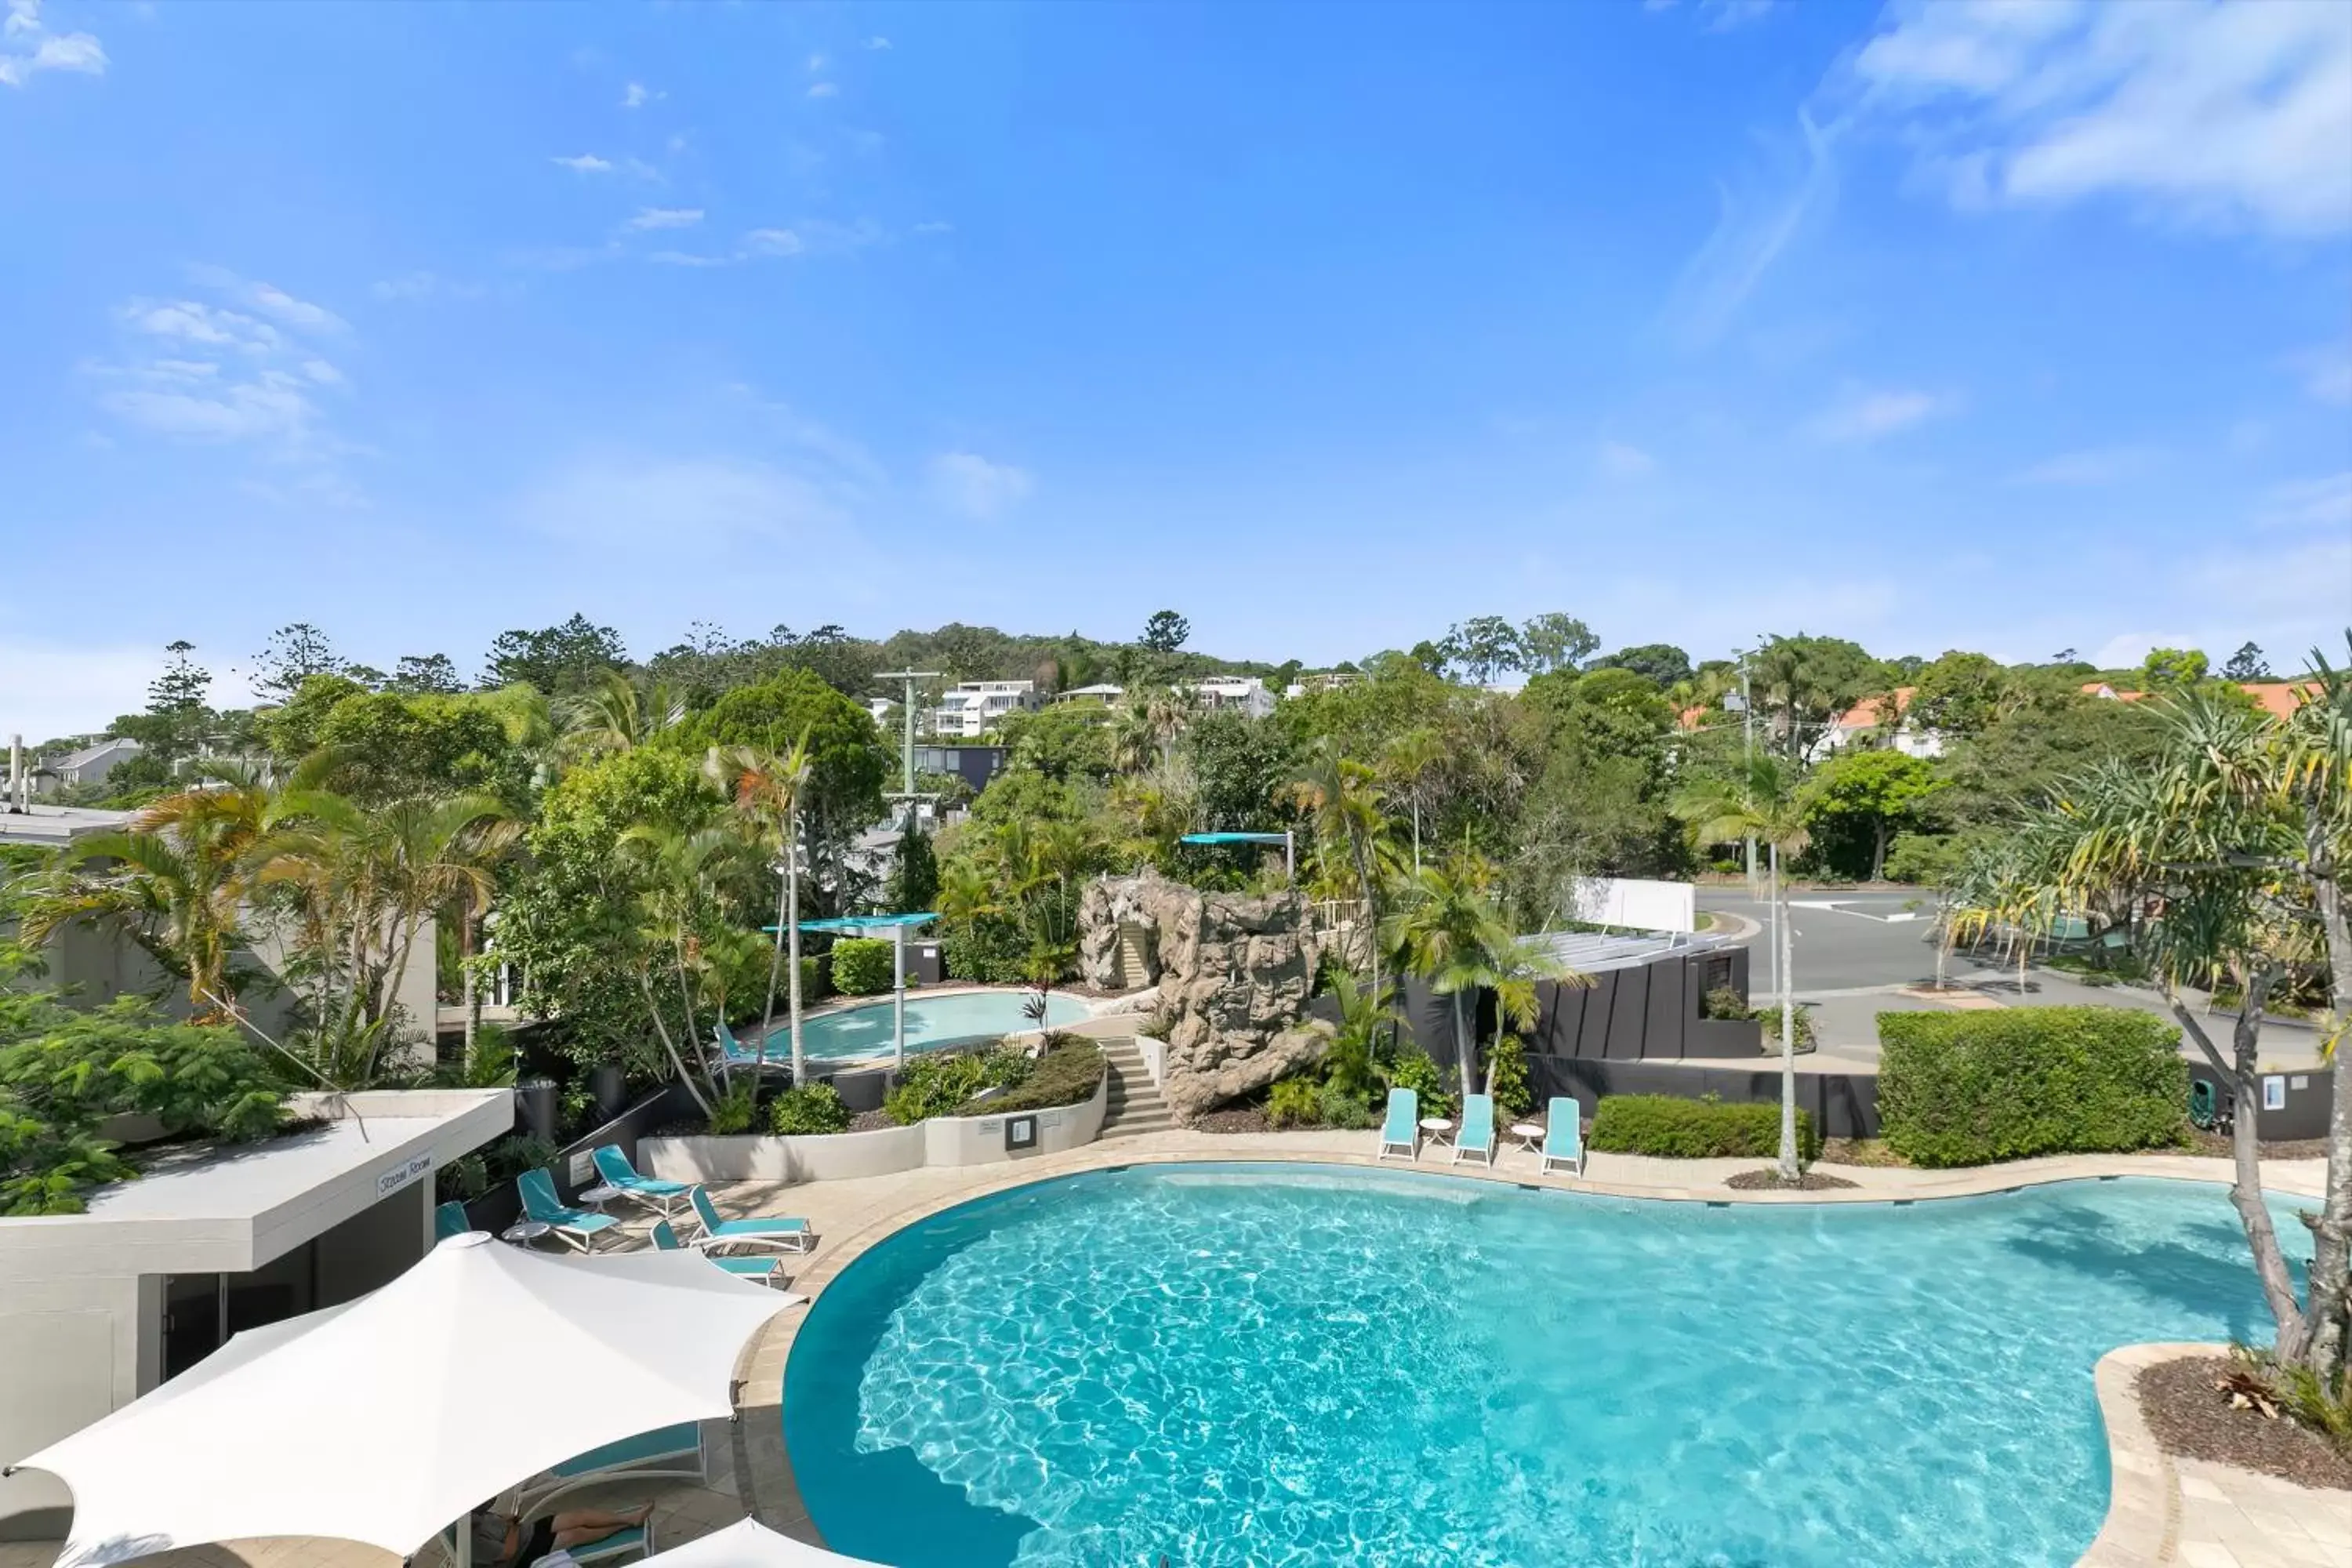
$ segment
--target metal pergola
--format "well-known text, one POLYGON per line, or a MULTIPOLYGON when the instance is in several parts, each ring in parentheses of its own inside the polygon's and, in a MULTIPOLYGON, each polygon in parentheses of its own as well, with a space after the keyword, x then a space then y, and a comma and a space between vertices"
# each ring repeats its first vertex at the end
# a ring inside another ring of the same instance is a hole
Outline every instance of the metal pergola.
POLYGON ((1181 835, 1180 841, 1184 844, 1214 847, 1249 844, 1268 846, 1280 845, 1285 851, 1286 875, 1294 883, 1296 879, 1294 835, 1290 830, 1276 832, 1205 832, 1181 835))

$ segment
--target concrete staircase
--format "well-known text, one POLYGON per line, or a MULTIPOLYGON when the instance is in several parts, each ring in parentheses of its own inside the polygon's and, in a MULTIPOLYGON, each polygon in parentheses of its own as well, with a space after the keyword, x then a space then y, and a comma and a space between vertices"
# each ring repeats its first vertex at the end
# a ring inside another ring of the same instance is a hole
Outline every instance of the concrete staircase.
POLYGON ((1099 1139, 1109 1141, 1171 1129, 1176 1124, 1171 1111, 1148 1070, 1133 1037, 1117 1037, 1099 1040, 1108 1071, 1106 1115, 1099 1139))

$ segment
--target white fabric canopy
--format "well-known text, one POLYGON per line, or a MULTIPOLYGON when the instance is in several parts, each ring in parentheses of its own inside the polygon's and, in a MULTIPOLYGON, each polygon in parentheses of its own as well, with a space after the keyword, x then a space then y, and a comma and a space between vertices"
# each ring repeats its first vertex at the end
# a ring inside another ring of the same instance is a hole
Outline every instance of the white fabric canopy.
POLYGON ((663 1426, 730 1415, 732 1370, 742 1344, 786 1302, 780 1293, 720 1270, 692 1250, 572 1258, 523 1250, 475 1233, 449 1238, 392 1283, 356 1301, 239 1335, 203 1363, 129 1405, 19 1463, 59 1476, 74 1492, 73 1529, 58 1568, 112 1563, 162 1550, 247 1537, 318 1536, 358 1540, 404 1556, 490 1497, 575 1454, 663 1426))
POLYGON ((853 1559, 792 1540, 747 1519, 648 1559, 648 1568, 656 1563, 662 1568, 877 1568, 865 1560, 853 1559))

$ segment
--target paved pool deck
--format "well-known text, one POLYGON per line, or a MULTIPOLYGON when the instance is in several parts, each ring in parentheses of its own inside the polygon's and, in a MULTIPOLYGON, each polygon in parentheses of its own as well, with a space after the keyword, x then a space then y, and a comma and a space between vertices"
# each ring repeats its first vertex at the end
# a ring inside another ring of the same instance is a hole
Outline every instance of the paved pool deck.
MULTIPOLYGON (((1736 1191, 1722 1184, 1729 1175, 1759 1167, 1759 1160, 1672 1161, 1595 1152, 1583 1177, 1540 1174, 1535 1155, 1513 1150, 1491 1165, 1454 1162, 1451 1149, 1424 1149, 1417 1162, 1373 1159, 1374 1133, 1320 1131, 1225 1135, 1179 1130, 1095 1144, 1070 1152, 981 1167, 921 1169, 882 1176, 790 1185, 735 1184, 714 1194, 727 1214, 795 1214, 810 1220, 819 1243, 791 1279, 793 1291, 814 1297, 870 1247, 906 1225, 965 1201, 1037 1180, 1120 1165, 1215 1160, 1297 1162, 1451 1173, 1483 1180, 1667 1201, 1731 1203, 1914 1201, 2000 1192, 2056 1181, 2147 1175, 2226 1184, 2228 1161, 2180 1154, 2063 1157, 1958 1172, 1822 1166, 1857 1184, 1853 1190, 1793 1194, 1736 1191)), ((2313 1491, 2228 1467, 2170 1458, 2154 1447, 2128 1390, 2141 1357, 2184 1352, 2184 1347, 2126 1347, 2102 1361, 2097 1376, 2115 1454, 2116 1491, 2107 1524, 2080 1568, 2352 1568, 2352 1493, 2313 1491)), ((704 1487, 620 1483, 579 1494, 587 1507, 655 1501, 657 1544, 672 1547, 749 1514, 802 1541, 818 1542, 783 1449, 780 1410, 783 1371, 804 1310, 781 1311, 748 1345, 738 1365, 738 1419, 709 1427, 715 1472, 704 1487)), ((303 1538, 219 1543, 144 1559, 162 1568, 392 1568, 397 1558, 349 1542, 303 1538)), ((2265 1162, 2264 1184, 2284 1195, 2318 1196, 2324 1176, 2321 1161, 2265 1162)), ((0 1568, 52 1568, 57 1542, 0 1542, 0 1568)), ((646 1245, 643 1223, 628 1226, 625 1245, 646 1245)), ((439 1553, 428 1551, 417 1562, 446 1568, 439 1553)))

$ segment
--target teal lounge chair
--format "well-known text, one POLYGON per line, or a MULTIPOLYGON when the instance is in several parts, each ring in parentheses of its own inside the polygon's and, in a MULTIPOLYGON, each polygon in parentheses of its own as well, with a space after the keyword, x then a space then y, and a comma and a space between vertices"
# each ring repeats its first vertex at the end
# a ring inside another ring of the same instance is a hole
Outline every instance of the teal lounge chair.
POLYGON ((1554 1097, 1549 1102, 1546 1134, 1541 1155, 1541 1173, 1549 1173, 1556 1163, 1569 1167, 1579 1178, 1584 1174, 1586 1152, 1581 1141, 1580 1109, 1579 1101, 1571 1097, 1554 1097))
POLYGON ((1460 1126, 1454 1147, 1454 1162, 1459 1163, 1466 1157, 1475 1158, 1491 1166, 1496 1156, 1493 1098, 1485 1094, 1465 1094, 1463 1100, 1460 1126))
POLYGON ((527 1516, 549 1510, 548 1505, 567 1493, 612 1482, 653 1479, 674 1479, 706 1485, 710 1472, 699 1422, 687 1422, 646 1432, 588 1450, 549 1468, 519 1489, 515 1511, 527 1516))
POLYGON ((618 1190, 629 1197, 657 1209, 665 1219, 670 1217, 674 1206, 685 1203, 689 1184, 681 1182, 645 1177, 636 1172, 632 1163, 617 1145, 607 1144, 593 1150, 592 1158, 596 1172, 604 1184, 618 1190))
POLYGON ((722 1219, 702 1185, 689 1188, 689 1200, 703 1230, 699 1245, 706 1249, 735 1244, 773 1247, 789 1247, 804 1253, 812 1248, 814 1237, 805 1218, 766 1216, 722 1219))
POLYGON ((565 1205, 560 1201, 551 1175, 544 1167, 524 1172, 516 1179, 525 1219, 549 1225, 558 1236, 586 1251, 593 1251, 596 1234, 617 1227, 618 1222, 606 1215, 565 1205))
POLYGON ((1384 1159, 1395 1153, 1411 1161, 1417 1158, 1419 1131, 1417 1095, 1412 1089, 1393 1088, 1389 1092, 1386 1113, 1378 1156, 1384 1159))
POLYGON ((435 1238, 436 1243, 474 1229, 462 1202, 449 1201, 437 1205, 435 1211, 435 1238))
MULTIPOLYGON (((721 1255, 705 1251, 700 1254, 705 1259, 730 1273, 780 1289, 789 1282, 784 1271, 783 1259, 772 1254, 751 1256, 721 1255)), ((653 1226, 652 1237, 655 1247, 660 1250, 695 1250, 679 1239, 667 1220, 658 1220, 653 1226)), ((805 1302, 806 1297, 787 1295, 786 1301, 795 1304, 805 1302)))

